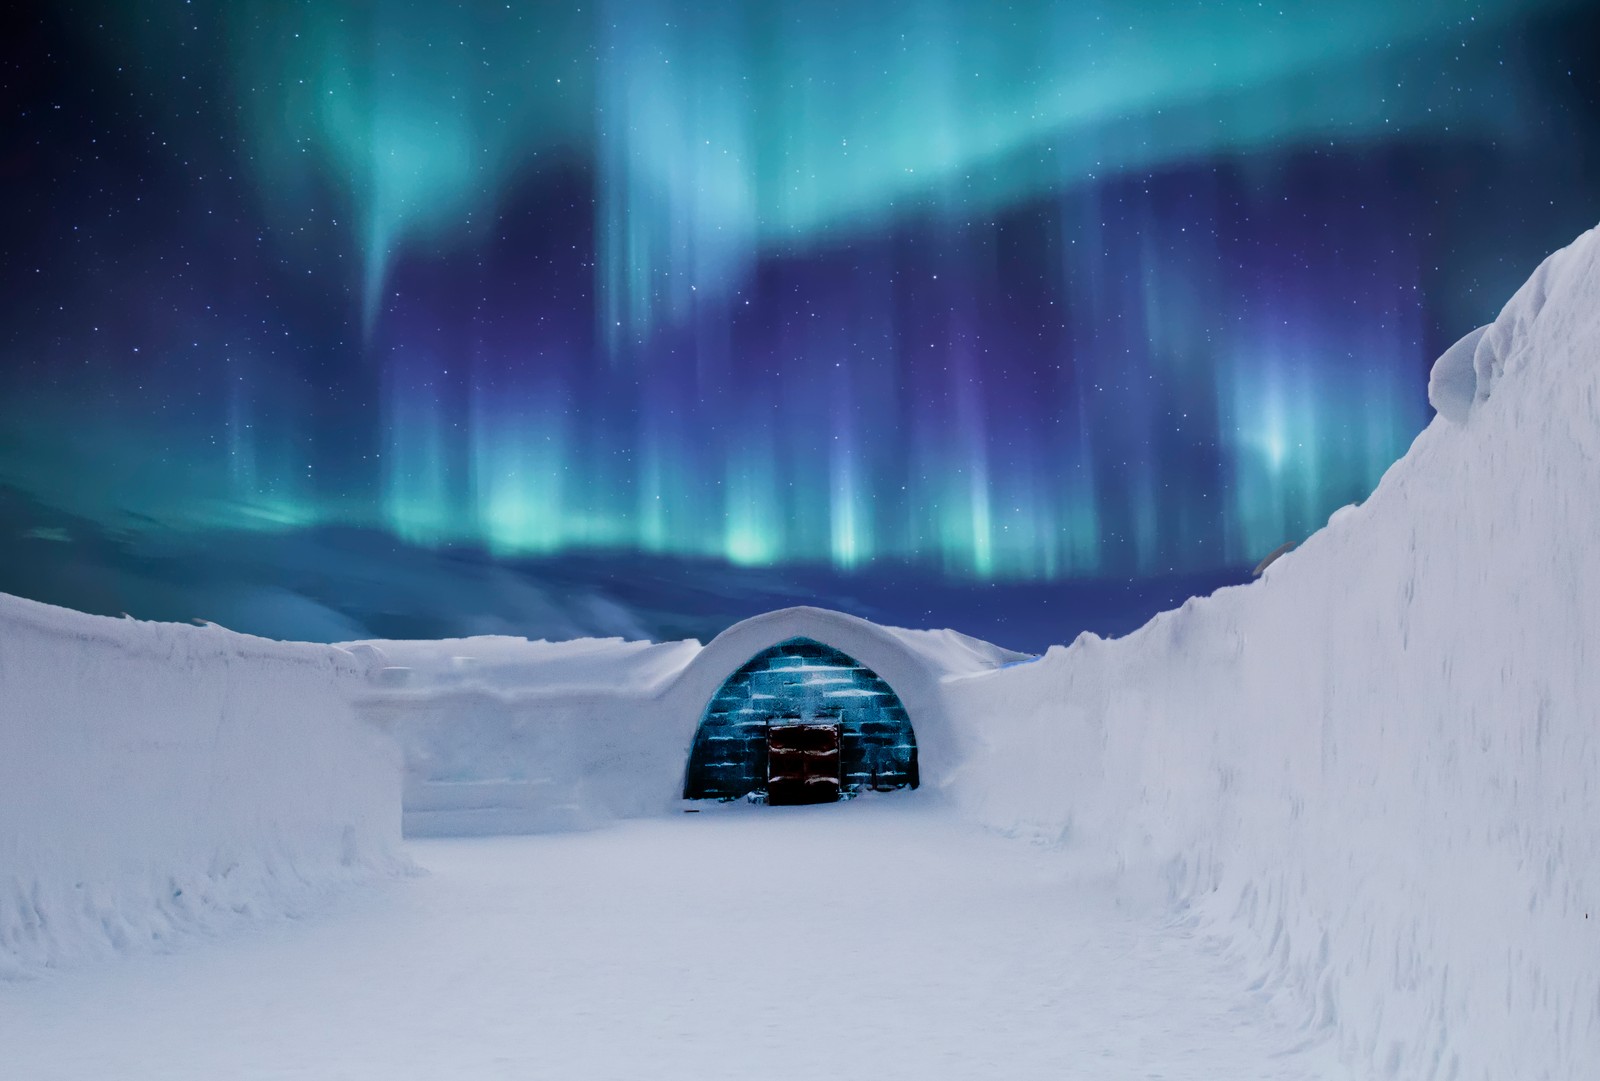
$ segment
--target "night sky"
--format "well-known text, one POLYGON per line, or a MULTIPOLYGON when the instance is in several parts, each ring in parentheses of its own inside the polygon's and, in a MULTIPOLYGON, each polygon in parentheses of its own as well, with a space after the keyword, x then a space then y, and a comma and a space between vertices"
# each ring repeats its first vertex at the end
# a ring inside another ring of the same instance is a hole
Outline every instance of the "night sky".
POLYGON ((280 637, 469 633, 706 635, 763 606, 811 601, 909 625, 951 625, 1023 648, 1128 628, 1188 594, 1246 578, 1251 564, 1367 494, 1428 421, 1427 367, 1452 340, 1488 319, 1545 254, 1600 220, 1600 12, 1595 4, 1366 0, 1322 4, 756 0, 501 3, 151 2, 12 5, 0 40, 0 589, 95 611, 218 622, 280 637))

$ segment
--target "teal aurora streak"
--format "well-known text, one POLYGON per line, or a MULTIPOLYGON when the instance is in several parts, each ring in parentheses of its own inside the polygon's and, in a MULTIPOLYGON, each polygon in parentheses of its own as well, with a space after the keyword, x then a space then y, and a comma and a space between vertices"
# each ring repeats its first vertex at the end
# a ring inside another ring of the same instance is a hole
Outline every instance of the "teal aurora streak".
MULTIPOLYGON (((326 461, 327 425, 258 346, 218 345, 202 391, 216 422, 171 436, 193 450, 186 484, 105 481, 147 514, 207 526, 281 529, 321 523, 382 524, 415 543, 477 543, 507 555, 604 548, 716 557, 744 564, 910 560, 979 579, 1049 578, 1218 566, 1251 560, 1367 492, 1425 421, 1418 248, 1391 213, 1322 212, 1291 181, 1297 162, 1321 155, 1359 172, 1365 156, 1407 141, 1515 145, 1527 108, 1515 72, 1490 60, 1508 21, 1562 5, 1379 0, 1276 7, 1244 2, 1040 3, 604 0, 596 6, 257 1, 217 5, 201 25, 186 7, 117 5, 104 14, 147 57, 194 33, 224 56, 213 91, 229 103, 232 143, 281 257, 332 271, 349 318, 348 363, 369 375, 379 419, 368 443, 326 461), (485 288, 519 198, 565 172, 583 177, 589 197, 540 211, 587 238, 567 270, 587 290, 578 333, 535 300, 485 288), (1052 329, 1006 318, 1020 277, 1052 329), (1271 244, 1311 218, 1321 246, 1271 244)), ((175 69, 145 65, 146 93, 178 103, 175 69)))
POLYGON ((1496 34, 1501 19, 1560 4, 1361 1, 1276 7, 1245 0, 1112 3, 901 1, 602 0, 594 11, 550 5, 452 6, 408 2, 231 5, 230 26, 254 162, 268 196, 305 192, 307 169, 330 173, 354 205, 369 308, 376 307, 390 261, 410 242, 442 238, 468 243, 491 219, 506 186, 544 154, 591 154, 599 166, 604 324, 637 335, 660 318, 687 318, 699 290, 734 289, 765 244, 807 242, 921 209, 956 218, 1111 175, 1236 152, 1395 138, 1415 129, 1479 138, 1512 137, 1523 122, 1515 99, 1435 80, 1467 37, 1496 34))

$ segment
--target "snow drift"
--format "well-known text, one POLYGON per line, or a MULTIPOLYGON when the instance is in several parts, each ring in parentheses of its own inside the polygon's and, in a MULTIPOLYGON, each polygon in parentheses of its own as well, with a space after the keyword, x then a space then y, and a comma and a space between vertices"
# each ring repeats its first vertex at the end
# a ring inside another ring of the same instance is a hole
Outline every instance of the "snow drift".
POLYGON ((397 866, 399 765, 390 741, 354 717, 347 694, 366 674, 366 661, 337 648, 272 642, 213 628, 93 617, 0 594, 0 977, 151 942, 240 917, 294 911, 338 883, 397 866))
POLYGON ((1167 896, 1256 967, 1262 991, 1287 996, 1301 1008, 1308 1038, 1331 1037, 1348 1060, 1387 1077, 1473 1079, 1592 1078, 1600 1061, 1600 412, 1600 232, 1592 231, 1545 262, 1495 321, 1444 355, 1431 382, 1438 417, 1362 506, 1337 511, 1325 528, 1268 568, 1262 581, 1191 602, 1116 642, 1087 636, 1031 664, 948 684, 952 710, 981 734, 982 749, 969 757, 957 793, 970 812, 991 825, 1063 842, 1082 858, 1167 896))

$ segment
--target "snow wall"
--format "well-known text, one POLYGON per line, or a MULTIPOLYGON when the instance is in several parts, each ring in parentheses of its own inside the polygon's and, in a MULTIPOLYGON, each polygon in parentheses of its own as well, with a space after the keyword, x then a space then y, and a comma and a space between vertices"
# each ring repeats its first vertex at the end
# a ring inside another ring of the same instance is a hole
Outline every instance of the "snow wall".
POLYGON ((1262 581, 1190 602, 1115 642, 1087 636, 1030 664, 946 684, 950 710, 983 736, 955 786, 965 809, 987 824, 1048 840, 1185 910, 1198 926, 1222 937, 1259 975, 1263 992, 1289 997, 1301 1010, 1308 1036, 1335 1039, 1347 1060, 1376 1076, 1490 1081, 1600 1077, 1600 231, 1549 258, 1486 331, 1476 332, 1440 359, 1429 389, 1440 414, 1364 505, 1336 511, 1325 528, 1268 568, 1262 581))
POLYGON ((400 760, 391 740, 356 717, 348 701, 351 688, 364 684, 368 659, 334 647, 271 642, 214 628, 95 617, 0 594, 0 978, 84 957, 160 943, 177 934, 241 918, 294 912, 342 882, 398 868, 400 760))

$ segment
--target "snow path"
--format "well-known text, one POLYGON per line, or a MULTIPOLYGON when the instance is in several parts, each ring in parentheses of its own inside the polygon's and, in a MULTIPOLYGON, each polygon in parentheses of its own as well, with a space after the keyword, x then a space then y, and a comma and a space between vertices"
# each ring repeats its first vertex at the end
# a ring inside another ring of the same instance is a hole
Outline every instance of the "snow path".
POLYGON ((1103 888, 1070 877, 1062 855, 981 832, 908 795, 818 808, 725 808, 583 834, 413 842, 412 853, 432 873, 343 900, 334 910, 183 949, 0 987, 0 1073, 15 1081, 287 1079, 623 1079, 820 1078, 1285 1079, 1339 1078, 1324 1048, 1286 1054, 1298 1041, 1225 961, 1184 930, 1119 911, 1103 888))

